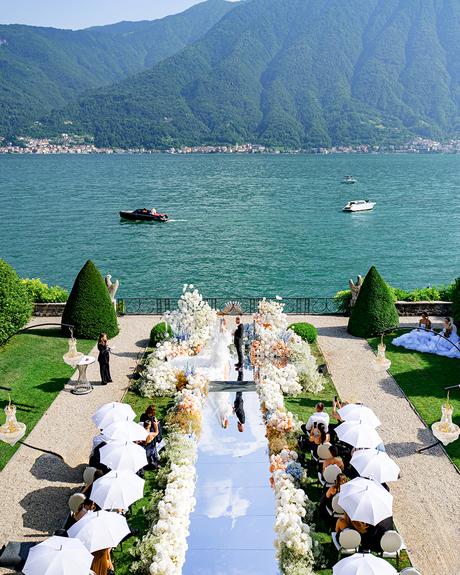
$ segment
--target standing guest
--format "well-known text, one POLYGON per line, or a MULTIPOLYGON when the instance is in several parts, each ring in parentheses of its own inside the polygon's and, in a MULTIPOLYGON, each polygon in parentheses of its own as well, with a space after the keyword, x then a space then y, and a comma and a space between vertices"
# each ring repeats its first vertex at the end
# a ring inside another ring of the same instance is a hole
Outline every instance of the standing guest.
POLYGON ((234 344, 236 348, 238 359, 238 363, 234 366, 239 372, 243 372, 244 359, 243 350, 244 328, 243 323, 242 325, 241 320, 238 316, 235 318, 236 328, 234 332, 234 344))
POLYGON ((102 549, 92 553, 94 558, 92 562, 91 569, 96 575, 111 575, 114 571, 114 567, 111 558, 111 549, 102 549))
POLYGON ((149 419, 143 422, 143 426, 148 434, 144 442, 141 443, 145 449, 149 468, 157 469, 159 466, 159 459, 157 447, 158 425, 155 419, 153 426, 149 419))
POLYGON ((328 432, 329 420, 329 416, 327 412, 324 411, 324 403, 320 402, 316 404, 315 413, 310 416, 306 424, 302 424, 302 431, 307 435, 311 430, 315 422, 318 424, 323 423, 325 427, 325 431, 328 432))
POLYGON ((334 485, 330 486, 322 496, 319 505, 319 512, 323 519, 327 520, 331 518, 332 514, 332 500, 334 496, 340 492, 340 487, 348 481, 347 477, 341 472, 337 477, 334 485), (330 513, 327 513, 329 509, 330 513))
POLYGON ((102 385, 106 385, 112 382, 109 365, 110 357, 110 349, 108 346, 108 339, 106 333, 101 333, 99 337, 97 346, 99 351, 98 361, 100 366, 100 373, 101 377, 102 385))

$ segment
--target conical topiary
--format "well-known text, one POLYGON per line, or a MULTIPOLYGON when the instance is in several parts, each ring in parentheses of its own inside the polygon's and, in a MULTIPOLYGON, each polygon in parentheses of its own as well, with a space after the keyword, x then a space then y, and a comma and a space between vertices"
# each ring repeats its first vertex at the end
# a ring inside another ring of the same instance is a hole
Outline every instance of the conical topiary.
MULTIPOLYGON (((82 338, 97 339, 101 332, 105 332, 110 339, 119 332, 115 310, 102 275, 91 260, 88 260, 77 276, 65 307, 62 319, 62 324, 69 324, 74 326, 74 336, 82 338)), ((65 334, 69 331, 64 328, 65 334)))
POLYGON ((24 326, 31 317, 33 309, 33 304, 29 293, 14 269, 5 261, 0 259, 0 345, 24 326))
POLYGON ((348 332, 352 335, 365 338, 380 334, 388 329, 399 325, 399 317, 394 302, 393 297, 387 285, 375 267, 372 266, 366 276, 363 283, 357 300, 352 310, 348 325, 348 332))
POLYGON ((460 277, 455 280, 453 289, 452 294, 452 316, 456 325, 460 325, 460 277))

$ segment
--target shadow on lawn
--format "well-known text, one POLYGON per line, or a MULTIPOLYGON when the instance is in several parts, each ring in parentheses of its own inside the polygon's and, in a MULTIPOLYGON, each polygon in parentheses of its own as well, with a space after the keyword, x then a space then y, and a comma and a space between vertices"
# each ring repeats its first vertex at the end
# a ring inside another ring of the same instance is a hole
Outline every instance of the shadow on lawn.
POLYGON ((69 382, 70 377, 62 377, 58 378, 53 378, 49 380, 38 385, 37 388, 45 392, 50 393, 56 393, 64 389, 65 385, 69 382))

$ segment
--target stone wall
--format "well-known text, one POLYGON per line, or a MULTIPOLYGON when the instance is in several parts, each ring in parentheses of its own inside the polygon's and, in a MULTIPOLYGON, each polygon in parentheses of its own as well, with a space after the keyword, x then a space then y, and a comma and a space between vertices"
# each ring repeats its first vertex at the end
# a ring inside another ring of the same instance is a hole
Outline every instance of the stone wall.
POLYGON ((452 303, 443 301, 423 301, 417 302, 397 301, 395 304, 400 317, 409 316, 420 316, 422 312, 427 312, 429 316, 451 316, 452 303))
POLYGON ((65 303, 35 303, 34 308, 33 315, 41 317, 58 317, 62 316, 64 309, 66 304, 65 303))

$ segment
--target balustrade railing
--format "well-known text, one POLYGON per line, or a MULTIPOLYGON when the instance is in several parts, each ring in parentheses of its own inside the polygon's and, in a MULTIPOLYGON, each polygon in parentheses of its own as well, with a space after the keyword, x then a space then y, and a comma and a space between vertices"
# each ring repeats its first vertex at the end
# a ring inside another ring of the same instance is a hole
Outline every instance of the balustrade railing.
MULTIPOLYGON (((169 310, 171 311, 177 309, 177 298, 133 297, 121 298, 117 300, 117 309, 120 314, 133 315, 162 315, 169 310)), ((341 314, 337 303, 334 298, 318 297, 290 297, 281 299, 285 306, 285 313, 299 315, 310 315, 341 314)), ((232 313, 252 314, 257 311, 259 302, 264 297, 245 297, 241 298, 233 297, 210 297, 205 299, 212 308, 219 310, 223 310, 230 302, 234 304, 232 313)), ((267 297, 266 299, 275 299, 267 297)))

